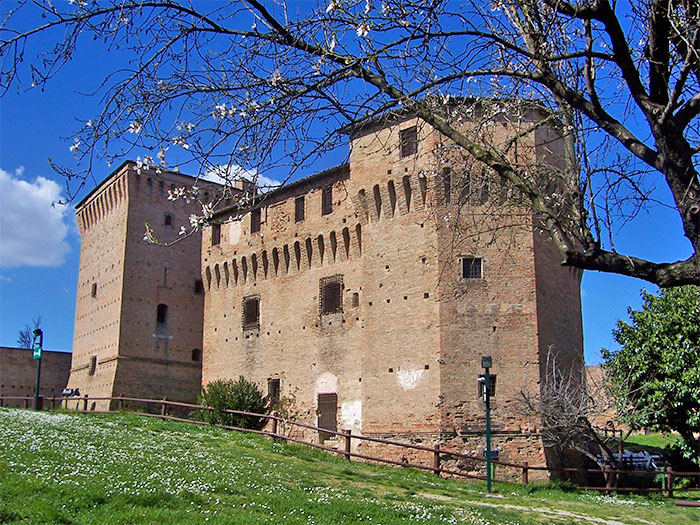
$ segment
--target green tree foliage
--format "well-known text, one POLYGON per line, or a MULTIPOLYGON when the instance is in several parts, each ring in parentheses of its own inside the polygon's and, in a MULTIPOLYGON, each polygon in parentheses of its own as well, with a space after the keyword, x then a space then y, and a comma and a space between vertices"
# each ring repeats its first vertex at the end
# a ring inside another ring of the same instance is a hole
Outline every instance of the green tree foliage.
POLYGON ((684 452, 696 462, 700 463, 700 440, 697 436, 700 426, 700 288, 695 285, 662 290, 659 297, 642 290, 644 303, 640 311, 629 309, 631 324, 620 320, 613 332, 615 339, 622 347, 618 352, 603 349, 604 365, 611 383, 610 387, 616 399, 620 419, 634 428, 648 428, 655 431, 676 431, 682 436, 684 452))
POLYGON ((262 414, 268 414, 268 407, 264 396, 256 384, 247 380, 241 375, 237 381, 229 380, 218 380, 210 383, 203 387, 198 403, 213 408, 209 411, 203 411, 204 418, 211 424, 217 424, 259 430, 263 428, 267 422, 266 418, 227 413, 223 410, 232 410, 262 414))

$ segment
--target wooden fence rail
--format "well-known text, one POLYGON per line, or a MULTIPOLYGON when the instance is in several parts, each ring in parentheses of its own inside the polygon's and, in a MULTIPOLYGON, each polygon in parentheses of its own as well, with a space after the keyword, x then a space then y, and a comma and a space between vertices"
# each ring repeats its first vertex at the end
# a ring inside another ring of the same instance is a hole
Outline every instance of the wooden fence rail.
MULTIPOLYGON (((443 474, 474 479, 485 480, 487 476, 443 468, 443 458, 456 458, 485 463, 485 458, 456 451, 442 448, 437 443, 432 447, 355 434, 349 429, 341 431, 332 431, 297 421, 289 420, 274 414, 262 414, 232 410, 222 410, 223 413, 255 417, 267 419, 270 423, 271 430, 255 430, 226 425, 216 425, 220 428, 263 435, 274 439, 298 443, 343 456, 348 460, 355 458, 403 467, 410 467, 433 472, 437 476, 443 474), (432 461, 431 465, 426 465, 373 456, 352 451, 352 440, 371 442, 407 449, 431 453, 432 461), (279 433, 278 429, 279 423, 336 436, 344 440, 343 448, 336 448, 279 433)), ((673 496, 673 478, 690 477, 700 477, 700 472, 685 472, 673 471, 670 466, 663 471, 615 469, 609 466, 604 470, 589 468, 556 468, 530 465, 526 462, 520 464, 496 460, 492 460, 491 464, 520 470, 521 484, 528 485, 530 471, 542 471, 562 473, 595 473, 604 475, 607 485, 603 487, 579 486, 578 489, 612 492, 665 492, 669 498, 673 496), (636 476, 662 476, 662 487, 650 487, 646 488, 613 486, 612 481, 618 474, 632 474, 636 476)), ((155 405, 157 412, 134 412, 138 415, 194 424, 205 425, 210 423, 186 417, 180 417, 168 414, 168 407, 192 410, 213 411, 213 407, 159 399, 152 399, 125 397, 85 397, 43 397, 43 405, 45 409, 48 401, 51 410, 62 408, 82 413, 116 413, 126 408, 127 404, 155 405), (109 401, 111 407, 116 403, 117 410, 88 410, 89 402, 109 401), (69 409, 69 404, 75 403, 75 409, 69 409)), ((22 402, 24 408, 29 408, 35 399, 29 396, 0 396, 0 408, 8 401, 22 402)), ((684 491, 699 491, 700 486, 680 489, 684 491)))

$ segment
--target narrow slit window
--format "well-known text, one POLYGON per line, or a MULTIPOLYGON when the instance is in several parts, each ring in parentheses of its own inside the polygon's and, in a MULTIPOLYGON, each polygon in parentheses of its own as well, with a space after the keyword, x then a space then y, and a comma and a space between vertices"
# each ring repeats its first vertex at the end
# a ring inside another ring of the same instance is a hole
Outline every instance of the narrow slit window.
POLYGON ((300 196, 295 199, 295 222, 300 222, 304 221, 305 217, 305 196, 300 196))
POLYGON ((416 126, 414 126, 400 131, 399 135, 400 137, 400 158, 408 157, 417 153, 417 145, 418 141, 417 134, 417 130, 416 126))
POLYGON ((165 304, 159 304, 157 308, 157 328, 163 329, 167 328, 168 312, 168 306, 165 304))
POLYGON ((256 233, 260 231, 261 227, 261 211, 259 208, 251 211, 251 233, 256 233))
POLYGON ((165 212, 164 217, 164 225, 167 226, 172 226, 173 224, 173 214, 168 212, 165 212))
POLYGON ((91 297, 94 298, 97 296, 97 283, 92 283, 91 290, 91 297))
POLYGON ((450 168, 443 168, 443 177, 444 199, 444 204, 450 204, 452 199, 451 200, 452 188, 451 173, 450 168))
POLYGON ((280 395, 281 391, 280 386, 280 378, 268 378, 267 382, 268 386, 268 400, 272 402, 278 402, 280 399, 280 395))
POLYGON ((212 227, 212 246, 220 244, 221 238, 221 224, 213 224, 212 227))
POLYGON ((333 204, 332 203, 332 187, 328 186, 322 190, 322 215, 327 215, 332 213, 333 204))
POLYGON ((97 355, 92 355, 90 361, 88 373, 91 376, 95 374, 97 365, 98 357, 97 355))

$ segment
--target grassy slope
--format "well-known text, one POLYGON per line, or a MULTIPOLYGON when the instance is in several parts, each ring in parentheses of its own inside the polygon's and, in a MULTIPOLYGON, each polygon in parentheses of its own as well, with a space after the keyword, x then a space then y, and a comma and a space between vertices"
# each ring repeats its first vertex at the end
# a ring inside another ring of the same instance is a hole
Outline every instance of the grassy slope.
POLYGON ((402 522, 451 523, 698 523, 699 509, 678 508, 661 499, 623 498, 545 490, 527 491, 518 485, 496 484, 496 489, 504 499, 485 498, 482 485, 438 479, 426 473, 352 463, 306 447, 276 443, 254 436, 127 415, 114 416, 51 414, 0 408, 0 523, 222 523, 398 523, 402 522))

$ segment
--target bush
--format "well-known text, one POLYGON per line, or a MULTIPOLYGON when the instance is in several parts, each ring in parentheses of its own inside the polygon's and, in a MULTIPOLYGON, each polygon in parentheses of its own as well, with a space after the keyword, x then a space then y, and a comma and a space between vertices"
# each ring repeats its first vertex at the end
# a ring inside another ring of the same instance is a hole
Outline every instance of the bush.
POLYGON ((255 383, 248 381, 241 375, 237 381, 229 380, 225 381, 219 380, 210 383, 203 388, 198 400, 198 404, 210 406, 213 410, 202 410, 199 417, 213 425, 222 425, 259 430, 263 428, 267 422, 267 418, 227 413, 223 410, 233 410, 263 414, 267 414, 269 409, 264 396, 255 383))

